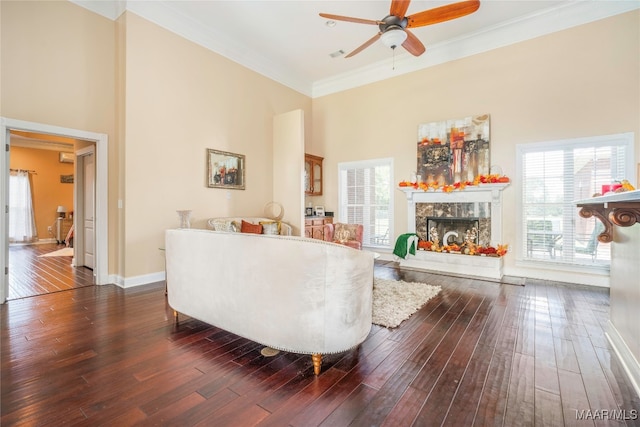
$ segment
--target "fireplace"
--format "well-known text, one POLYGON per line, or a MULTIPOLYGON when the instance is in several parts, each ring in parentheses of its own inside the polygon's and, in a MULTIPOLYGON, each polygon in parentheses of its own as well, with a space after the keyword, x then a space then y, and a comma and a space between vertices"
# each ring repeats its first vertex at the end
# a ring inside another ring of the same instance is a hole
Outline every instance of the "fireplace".
MULTIPOLYGON (((455 239, 455 243, 460 245, 464 240, 466 231, 475 227, 477 236, 475 243, 485 246, 492 244, 492 227, 491 208, 489 202, 477 202, 453 201, 446 203, 437 203, 421 202, 415 203, 415 232, 421 240, 432 240, 430 234, 431 228, 430 221, 439 224, 438 233, 440 243, 446 245, 444 235, 453 228, 458 235, 455 239)), ((448 243, 454 243, 452 238, 448 243)))
MULTIPOLYGON (((510 184, 504 183, 469 186, 465 190, 446 193, 441 191, 424 191, 412 188, 399 188, 406 196, 408 204, 408 219, 407 226, 408 232, 416 233, 420 239, 429 240, 429 221, 436 221, 435 227, 439 221, 444 229, 438 231, 440 243, 443 244, 444 235, 453 230, 457 233, 447 235, 448 243, 462 243, 467 229, 477 228, 477 245, 485 246, 509 243, 502 241, 502 191, 510 184)), ((400 260, 400 265, 419 269, 477 276, 485 278, 498 279, 502 277, 503 258, 499 257, 472 256, 428 251, 416 251, 416 254, 400 260)))
POLYGON ((426 228, 431 241, 433 238, 432 233, 437 233, 440 244, 445 245, 457 244, 458 246, 462 246, 466 239, 467 233, 473 234, 471 239, 473 243, 478 244, 479 242, 478 236, 479 224, 479 218, 436 217, 427 217, 426 222, 426 228))

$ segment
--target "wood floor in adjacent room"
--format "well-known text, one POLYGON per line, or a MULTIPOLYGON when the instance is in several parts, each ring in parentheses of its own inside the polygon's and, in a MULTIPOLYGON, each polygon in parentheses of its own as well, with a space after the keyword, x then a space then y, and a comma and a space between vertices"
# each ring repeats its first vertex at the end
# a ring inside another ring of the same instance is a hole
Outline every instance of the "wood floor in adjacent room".
POLYGON ((443 291, 395 330, 374 326, 367 340, 356 349, 342 354, 326 356, 320 376, 313 376, 310 356, 282 352, 273 357, 262 356, 258 344, 181 315, 177 325, 164 295, 164 282, 124 290, 113 285, 91 286, 11 301, 1 307, 1 426, 19 425, 122 426, 133 425, 218 426, 507 426, 638 425, 639 401, 605 337, 609 298, 607 289, 529 280, 520 286, 397 269, 393 263, 377 263, 375 276, 442 285, 443 291))
POLYGON ((43 256, 67 247, 63 244, 45 243, 46 244, 22 245, 10 245, 9 250, 9 288, 8 299, 10 300, 72 289, 92 285, 92 270, 84 267, 76 268, 72 266, 72 256, 43 256))

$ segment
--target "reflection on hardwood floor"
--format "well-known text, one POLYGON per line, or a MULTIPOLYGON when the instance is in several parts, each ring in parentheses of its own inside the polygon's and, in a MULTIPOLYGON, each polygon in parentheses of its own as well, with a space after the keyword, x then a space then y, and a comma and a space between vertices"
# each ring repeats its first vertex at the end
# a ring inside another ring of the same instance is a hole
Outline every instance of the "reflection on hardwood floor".
POLYGON ((258 344, 183 315, 176 325, 164 294, 164 282, 127 289, 111 285, 89 287, 11 301, 0 307, 1 425, 66 425, 293 426, 490 426, 639 425, 640 402, 605 337, 609 298, 607 289, 531 280, 520 286, 399 269, 392 263, 377 263, 375 276, 442 285, 442 292, 394 330, 374 326, 365 342, 349 352, 325 356, 322 373, 314 377, 309 356, 282 352, 274 357, 264 357, 258 344))
POLYGON ((66 247, 53 243, 48 244, 26 245, 10 245, 9 250, 9 288, 8 299, 10 300, 72 289, 92 285, 93 271, 84 267, 76 268, 71 266, 72 257, 68 256, 56 257, 42 257, 40 256, 66 247))

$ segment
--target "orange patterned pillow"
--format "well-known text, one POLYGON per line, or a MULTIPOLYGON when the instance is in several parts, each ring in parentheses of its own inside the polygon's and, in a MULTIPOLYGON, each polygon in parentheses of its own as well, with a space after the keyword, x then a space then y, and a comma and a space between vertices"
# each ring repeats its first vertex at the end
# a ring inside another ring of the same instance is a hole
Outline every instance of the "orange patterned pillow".
POLYGON ((350 224, 336 223, 334 230, 334 241, 343 242, 347 241, 356 240, 357 228, 358 226, 355 224, 350 224))
POLYGON ((262 234, 262 225, 258 224, 253 224, 249 222, 242 220, 241 225, 241 232, 244 233, 249 233, 262 234))

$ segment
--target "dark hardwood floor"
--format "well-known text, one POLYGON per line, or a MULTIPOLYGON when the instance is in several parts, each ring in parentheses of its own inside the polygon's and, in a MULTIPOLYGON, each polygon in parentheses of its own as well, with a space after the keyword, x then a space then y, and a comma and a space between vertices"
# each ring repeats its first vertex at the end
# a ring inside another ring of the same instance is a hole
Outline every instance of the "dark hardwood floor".
POLYGON ((10 300, 61 291, 91 285, 93 271, 84 267, 76 268, 71 266, 72 256, 43 257, 42 255, 64 248, 64 244, 47 243, 34 245, 10 245, 9 250, 9 288, 8 299, 10 300))
POLYGON ((177 325, 164 296, 164 282, 124 290, 114 285, 91 286, 11 301, 1 307, 1 425, 23 425, 124 426, 128 425, 275 426, 553 426, 638 425, 639 401, 605 337, 609 298, 607 289, 529 280, 521 286, 397 269, 393 263, 376 263, 375 276, 442 285, 442 292, 396 329, 374 326, 368 338, 360 347, 342 354, 325 356, 322 373, 314 377, 310 356, 282 352, 272 358, 261 355, 260 345, 182 315, 177 325))

